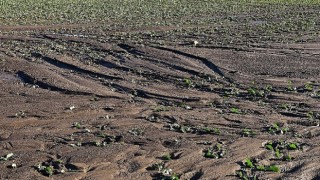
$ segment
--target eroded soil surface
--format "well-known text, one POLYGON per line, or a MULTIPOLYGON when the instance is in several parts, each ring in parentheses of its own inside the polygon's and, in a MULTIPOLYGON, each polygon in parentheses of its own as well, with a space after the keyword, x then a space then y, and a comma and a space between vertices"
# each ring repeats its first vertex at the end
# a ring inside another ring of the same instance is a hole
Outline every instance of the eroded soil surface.
MULTIPOLYGON (((9 27, 1 28, 0 45, 0 113, 0 154, 3 158, 0 163, 0 179, 161 179, 176 175, 182 179, 238 179, 242 175, 250 178, 269 179, 281 178, 286 179, 319 179, 320 159, 319 103, 320 45, 317 38, 302 37, 306 41, 282 43, 272 39, 245 43, 246 37, 233 44, 213 43, 221 38, 219 33, 210 34, 207 30, 214 27, 147 27, 140 29, 126 29, 110 30, 100 27, 77 25, 61 26, 55 27, 9 27), (258 165, 278 167, 279 172, 257 170, 258 165), (245 159, 251 159, 255 166, 251 169, 245 159), (9 153, 13 153, 13 157, 5 158, 9 153), (204 34, 192 34, 196 31, 204 34)), ((254 21, 252 27, 263 22, 254 21)))

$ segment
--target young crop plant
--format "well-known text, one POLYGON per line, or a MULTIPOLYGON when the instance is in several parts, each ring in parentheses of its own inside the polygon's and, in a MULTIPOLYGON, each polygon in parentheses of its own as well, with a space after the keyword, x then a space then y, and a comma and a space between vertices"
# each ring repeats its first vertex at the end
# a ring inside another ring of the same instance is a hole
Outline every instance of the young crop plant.
POLYGON ((280 168, 276 165, 259 165, 257 161, 249 159, 246 159, 244 162, 244 166, 245 168, 249 168, 256 171, 265 171, 280 172, 280 168))
POLYGON ((296 91, 296 87, 293 87, 293 84, 291 80, 290 81, 289 79, 288 84, 287 90, 290 91, 296 91))
POLYGON ((309 82, 304 85, 304 89, 307 91, 313 91, 313 85, 309 82))
POLYGON ((314 112, 310 111, 306 113, 307 118, 310 120, 314 120, 315 117, 314 112))
POLYGON ((256 135, 256 131, 255 133, 252 129, 245 128, 247 129, 243 129, 241 133, 242 136, 245 137, 254 137, 256 135))
POLYGON ((170 154, 165 154, 167 155, 163 155, 162 158, 164 160, 168 161, 172 160, 172 158, 170 154))
POLYGON ((288 132, 289 130, 289 128, 288 127, 284 127, 284 124, 282 124, 278 122, 275 123, 270 126, 266 128, 269 130, 267 130, 269 133, 274 135, 279 134, 284 134, 288 132))
POLYGON ((219 128, 204 127, 200 128, 198 128, 197 131, 201 134, 211 134, 220 135, 221 131, 219 128))
POLYGON ((38 171, 39 172, 44 175, 50 177, 54 175, 55 174, 63 173, 65 170, 63 169, 65 169, 64 165, 59 165, 62 163, 55 161, 49 161, 51 162, 47 162, 41 163, 35 166, 35 167, 38 171))
POLYGON ((190 88, 195 87, 195 84, 194 83, 191 79, 187 78, 183 80, 184 84, 190 88))
POLYGON ((230 97, 239 95, 239 89, 235 87, 230 88, 232 89, 226 89, 224 92, 224 96, 226 97, 230 97))
POLYGON ((153 111, 156 112, 169 111, 169 107, 161 105, 156 107, 155 107, 153 111))
POLYGON ((250 87, 247 91, 248 94, 252 97, 257 98, 261 98, 266 97, 269 93, 270 95, 270 93, 272 89, 272 87, 266 87, 265 89, 259 90, 258 88, 254 87, 250 87), (266 89, 267 88, 269 89, 266 89))
POLYGON ((265 148, 273 152, 274 152, 275 158, 279 160, 288 161, 290 161, 294 158, 290 156, 288 151, 297 150, 303 149, 302 148, 299 144, 295 143, 279 141, 275 141, 273 142, 267 142, 269 143, 265 144, 265 148))
POLYGON ((264 89, 265 89, 266 92, 271 93, 271 92, 273 89, 274 88, 270 85, 266 85, 264 89))
POLYGON ((226 149, 225 148, 222 144, 219 143, 212 147, 210 147, 202 152, 205 153, 202 155, 206 158, 210 158, 215 159, 222 158, 224 157, 226 153, 226 149))
POLYGON ((246 159, 244 163, 245 167, 253 169, 254 167, 255 169, 255 166, 252 161, 253 160, 247 159, 246 159))
POLYGON ((81 125, 79 122, 74 122, 76 123, 73 123, 72 127, 76 128, 77 129, 81 129, 82 126, 81 125))
POLYGON ((241 110, 238 108, 234 107, 230 109, 230 112, 233 113, 237 114, 241 114, 241 110))
POLYGON ((273 172, 279 173, 281 170, 279 166, 275 165, 267 165, 259 164, 255 159, 251 159, 247 158, 249 159, 245 159, 241 167, 241 169, 236 171, 236 175, 241 179, 245 180, 258 179, 255 173, 258 171, 273 172))
POLYGON ((291 111, 292 110, 292 106, 289 104, 283 103, 278 106, 278 107, 286 111, 291 111))

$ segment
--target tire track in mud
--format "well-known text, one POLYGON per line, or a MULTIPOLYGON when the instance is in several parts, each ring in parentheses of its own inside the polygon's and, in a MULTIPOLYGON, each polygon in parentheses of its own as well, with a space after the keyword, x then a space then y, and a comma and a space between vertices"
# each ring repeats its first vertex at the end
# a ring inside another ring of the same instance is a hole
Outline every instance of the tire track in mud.
POLYGON ((204 58, 194 55, 190 54, 180 51, 173 49, 162 47, 154 47, 152 48, 156 48, 158 49, 167 51, 178 54, 184 56, 188 57, 189 58, 200 60, 202 62, 210 69, 215 73, 219 75, 221 77, 225 77, 224 73, 221 71, 220 70, 217 66, 210 61, 208 59, 204 58))
POLYGON ((31 55, 35 57, 39 57, 41 58, 46 62, 53 65, 58 67, 58 68, 70 70, 77 72, 81 74, 87 74, 93 77, 102 78, 110 80, 119 80, 123 79, 121 77, 117 77, 103 74, 95 72, 93 72, 89 70, 83 69, 74 65, 66 63, 66 62, 59 61, 58 59, 49 57, 47 56, 43 56, 40 54, 33 54, 31 55))

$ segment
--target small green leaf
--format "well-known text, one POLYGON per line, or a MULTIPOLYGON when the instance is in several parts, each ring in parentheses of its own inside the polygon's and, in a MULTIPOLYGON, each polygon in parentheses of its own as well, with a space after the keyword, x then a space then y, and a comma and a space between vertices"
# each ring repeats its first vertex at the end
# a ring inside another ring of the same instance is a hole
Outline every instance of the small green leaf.
POLYGON ((168 160, 166 161, 171 160, 172 160, 171 155, 167 154, 167 155, 162 156, 163 160, 168 160))
POLYGON ((289 155, 287 155, 283 157, 283 160, 286 161, 291 161, 292 159, 293 158, 289 155))
POLYGON ((298 149, 298 147, 296 143, 290 143, 288 146, 290 150, 294 150, 298 149))
POLYGON ((278 158, 282 157, 281 156, 280 150, 277 148, 275 152, 275 156, 278 158))
POLYGON ((53 175, 53 167, 51 166, 46 166, 44 169, 44 173, 45 171, 46 175, 51 176, 53 175))
POLYGON ((280 168, 279 167, 275 165, 270 165, 272 166, 267 166, 266 169, 266 171, 279 172, 280 172, 280 168))
POLYGON ((245 161, 245 165, 250 168, 254 168, 254 164, 253 163, 250 159, 246 159, 245 161))
POLYGON ((274 149, 272 145, 271 144, 268 144, 264 146, 269 150, 275 151, 274 150, 274 149))
POLYGON ((265 166, 261 165, 260 165, 255 168, 259 171, 265 171, 265 166))

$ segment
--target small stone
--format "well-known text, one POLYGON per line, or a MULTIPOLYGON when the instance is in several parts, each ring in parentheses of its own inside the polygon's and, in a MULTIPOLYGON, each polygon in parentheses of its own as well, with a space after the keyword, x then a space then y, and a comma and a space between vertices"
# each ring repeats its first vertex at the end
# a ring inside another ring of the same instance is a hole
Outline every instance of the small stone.
POLYGON ((11 166, 13 168, 17 168, 17 166, 14 162, 11 166))

